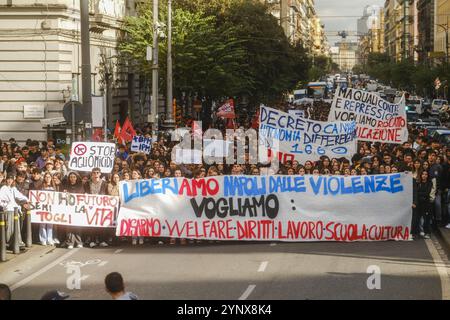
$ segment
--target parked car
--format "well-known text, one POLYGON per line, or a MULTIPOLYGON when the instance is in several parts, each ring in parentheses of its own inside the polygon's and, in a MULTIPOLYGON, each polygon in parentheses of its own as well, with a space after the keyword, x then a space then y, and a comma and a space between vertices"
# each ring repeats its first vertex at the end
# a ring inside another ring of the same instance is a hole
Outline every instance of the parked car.
POLYGON ((438 130, 434 132, 433 137, 435 139, 441 144, 445 145, 448 147, 450 147, 450 130, 448 129, 444 129, 442 130, 438 130))

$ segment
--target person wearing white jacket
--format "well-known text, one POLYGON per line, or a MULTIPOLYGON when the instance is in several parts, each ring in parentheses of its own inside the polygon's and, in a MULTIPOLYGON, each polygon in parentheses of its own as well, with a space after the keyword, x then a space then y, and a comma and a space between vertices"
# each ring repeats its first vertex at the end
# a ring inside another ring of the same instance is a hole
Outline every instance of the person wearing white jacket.
MULTIPOLYGON (((5 211, 6 215, 6 242, 11 246, 12 241, 13 241, 12 237, 14 230, 14 209, 17 208, 21 211, 21 205, 17 201, 21 202, 27 210, 29 208, 28 203, 28 198, 17 190, 17 189, 14 185, 15 177, 9 174, 6 179, 6 184, 0 188, 0 204, 5 211)), ((25 245, 21 238, 21 233, 18 229, 20 247, 25 245)))

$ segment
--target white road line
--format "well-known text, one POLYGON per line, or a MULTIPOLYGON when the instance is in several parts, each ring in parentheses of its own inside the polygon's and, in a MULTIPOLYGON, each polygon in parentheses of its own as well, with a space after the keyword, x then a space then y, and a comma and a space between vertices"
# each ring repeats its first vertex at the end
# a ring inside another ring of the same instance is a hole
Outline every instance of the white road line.
POLYGON ((51 263, 47 265, 41 269, 15 284, 14 284, 10 287, 11 291, 13 291, 23 286, 31 281, 44 273, 49 270, 80 250, 82 248, 77 248, 71 250, 62 256, 51 263))
POLYGON ((123 251, 123 249, 118 249, 113 253, 116 254, 117 254, 123 251))
POLYGON ((249 285, 249 286, 242 295, 239 299, 240 300, 246 300, 253 291, 255 289, 256 285, 249 285))
POLYGON ((273 247, 277 245, 277 243, 271 243, 270 246, 273 247))
POLYGON ((268 261, 263 261, 265 262, 262 262, 258 270, 258 272, 264 272, 267 267, 268 263, 268 261))
POLYGON ((441 282, 442 295, 442 299, 445 300, 449 300, 450 298, 450 285, 449 281, 448 268, 443 261, 440 256, 438 252, 431 239, 426 239, 425 242, 432 257, 436 268, 439 274, 441 282))
POLYGON ((109 261, 103 261, 97 265, 99 266, 97 267, 102 267, 106 265, 108 262, 109 261))

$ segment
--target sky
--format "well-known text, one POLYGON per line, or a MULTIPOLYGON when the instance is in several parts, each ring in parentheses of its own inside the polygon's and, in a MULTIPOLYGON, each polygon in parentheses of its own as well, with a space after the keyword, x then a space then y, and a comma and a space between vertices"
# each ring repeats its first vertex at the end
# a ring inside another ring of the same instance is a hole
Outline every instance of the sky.
MULTIPOLYGON (((337 32, 343 30, 356 33, 357 25, 357 21, 363 14, 364 8, 368 5, 373 5, 383 7, 385 0, 315 0, 315 5, 316 11, 321 20, 322 24, 325 24, 325 29, 330 45, 333 46, 336 41, 340 40, 340 36, 337 36, 337 32)), ((351 40, 358 40, 355 36, 348 39, 351 40)))

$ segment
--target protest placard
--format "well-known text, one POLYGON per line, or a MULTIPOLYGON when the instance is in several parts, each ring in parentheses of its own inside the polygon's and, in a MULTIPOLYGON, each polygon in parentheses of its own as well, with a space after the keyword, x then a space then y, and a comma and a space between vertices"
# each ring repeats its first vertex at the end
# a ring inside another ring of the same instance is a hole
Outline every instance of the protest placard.
POLYGON ((29 195, 31 218, 32 223, 39 223, 89 227, 115 227, 119 205, 119 198, 110 196, 102 195, 76 194, 50 191, 31 190, 29 195))
POLYGON ((142 136, 134 136, 132 140, 131 147, 131 151, 134 152, 142 152, 148 154, 150 154, 152 146, 152 140, 153 139, 142 136))
POLYGON ((356 126, 354 121, 346 122, 325 122, 315 121, 291 115, 282 111, 267 107, 261 105, 260 114, 259 137, 259 146, 260 158, 265 159, 263 155, 267 153, 269 157, 277 155, 280 162, 284 163, 288 161, 298 160, 301 164, 308 160, 316 161, 322 156, 327 156, 331 158, 339 158, 343 157, 350 159, 356 151, 356 137, 355 132, 356 126))
POLYGON ((90 171, 95 168, 100 168, 102 173, 111 173, 113 169, 114 159, 115 159, 116 147, 114 143, 92 142, 74 142, 72 145, 69 163, 69 169, 77 171, 90 171))
POLYGON ((116 236, 137 236, 187 238, 218 240, 305 241, 362 241, 409 240, 412 209, 412 174, 399 173, 390 175, 361 176, 222 176, 199 179, 171 178, 131 181, 121 181, 120 186, 121 205, 116 232, 116 236))
POLYGON ((405 103, 404 96, 398 104, 391 103, 381 98, 375 93, 365 91, 352 88, 342 89, 338 88, 334 97, 329 117, 329 121, 356 121, 357 125, 357 134, 358 140, 365 141, 390 143, 399 144, 408 140, 408 135, 405 103))

